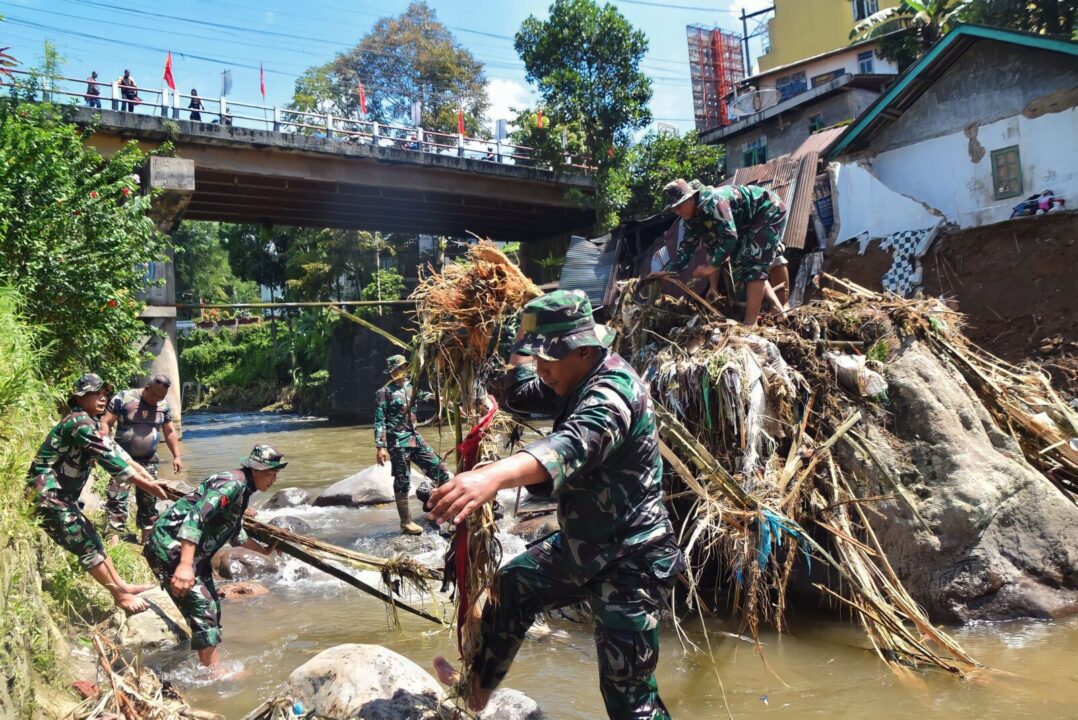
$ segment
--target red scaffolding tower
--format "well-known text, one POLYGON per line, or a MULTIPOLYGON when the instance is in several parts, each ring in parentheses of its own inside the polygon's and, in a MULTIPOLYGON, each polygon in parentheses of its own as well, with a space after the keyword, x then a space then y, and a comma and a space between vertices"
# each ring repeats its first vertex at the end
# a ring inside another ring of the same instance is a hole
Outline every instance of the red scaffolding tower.
POLYGON ((745 71, 740 35, 716 28, 708 28, 702 25, 688 25, 687 30, 688 46, 696 129, 700 131, 730 124, 726 98, 734 89, 735 84, 744 79, 745 71))

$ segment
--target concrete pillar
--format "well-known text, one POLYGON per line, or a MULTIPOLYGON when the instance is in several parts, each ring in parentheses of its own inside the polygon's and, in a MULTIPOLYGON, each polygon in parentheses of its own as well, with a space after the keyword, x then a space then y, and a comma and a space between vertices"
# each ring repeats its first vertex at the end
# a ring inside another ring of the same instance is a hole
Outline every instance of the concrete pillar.
MULTIPOLYGON (((182 420, 181 395, 182 379, 179 373, 177 347, 175 277, 171 249, 167 261, 153 263, 147 273, 147 281, 162 281, 146 288, 142 298, 147 303, 141 315, 148 326, 157 330, 146 335, 142 342, 143 350, 153 356, 146 370, 148 376, 158 373, 166 374, 172 381, 167 398, 174 411, 174 421, 179 428, 182 420)), ((173 232, 178 225, 193 195, 195 185, 193 160, 152 156, 140 171, 141 185, 145 193, 155 188, 161 190, 151 209, 151 216, 160 231, 167 234, 173 232)))

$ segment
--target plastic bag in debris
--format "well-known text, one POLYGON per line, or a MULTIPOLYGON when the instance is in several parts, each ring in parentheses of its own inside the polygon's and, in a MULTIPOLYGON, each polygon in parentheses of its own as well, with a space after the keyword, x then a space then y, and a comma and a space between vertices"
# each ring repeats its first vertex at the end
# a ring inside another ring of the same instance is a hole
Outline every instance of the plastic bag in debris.
POLYGON ((888 385, 885 379, 878 373, 866 367, 866 360, 865 356, 845 355, 829 352, 825 356, 835 371, 841 385, 851 392, 856 392, 865 397, 875 397, 885 393, 888 389, 888 385))

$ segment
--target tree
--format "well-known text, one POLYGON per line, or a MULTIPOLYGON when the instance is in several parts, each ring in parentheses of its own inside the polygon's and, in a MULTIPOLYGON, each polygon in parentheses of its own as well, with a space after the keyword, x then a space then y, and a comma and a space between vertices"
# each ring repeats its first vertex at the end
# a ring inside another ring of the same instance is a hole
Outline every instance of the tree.
POLYGON ((617 211, 628 198, 622 148, 630 142, 633 133, 651 121, 648 103, 652 96, 651 81, 639 68, 648 47, 646 34, 633 28, 613 5, 598 6, 593 0, 555 0, 545 21, 532 16, 525 20, 515 38, 515 48, 524 62, 529 82, 536 85, 550 114, 565 122, 578 124, 591 161, 596 165, 597 196, 595 201, 600 231, 617 223, 617 211))
POLYGON ((253 281, 259 285, 270 288, 271 294, 275 288, 284 288, 287 280, 286 259, 292 236, 287 232, 272 226, 241 224, 224 226, 220 230, 224 244, 227 250, 229 264, 235 274, 243 279, 253 281))
POLYGON ((512 137, 514 143, 531 148, 538 164, 547 165, 559 171, 563 169, 568 159, 572 159, 575 164, 581 162, 587 154, 583 132, 579 122, 564 119, 560 116, 544 111, 541 120, 537 110, 533 108, 516 109, 510 108, 515 115, 512 137))
POLYGON ((400 16, 380 19, 355 47, 338 55, 331 62, 308 69, 297 82, 292 108, 311 112, 328 112, 347 117, 357 117, 361 110, 358 92, 361 82, 364 88, 369 119, 382 123, 411 125, 413 101, 421 101, 421 127, 455 135, 458 127, 458 109, 464 107, 466 133, 477 136, 482 130, 483 118, 489 106, 482 63, 460 44, 425 2, 413 2, 400 16))
POLYGON ((252 282, 237 277, 229 264, 228 254, 221 242, 221 229, 218 223, 184 221, 172 235, 177 298, 182 302, 191 303, 205 302, 209 303, 254 302, 259 298, 258 287, 252 282))
POLYGON ((629 149, 629 173, 632 198, 623 211, 622 216, 649 215, 661 212, 663 207, 662 188, 669 181, 677 178, 698 179, 707 184, 717 184, 722 178, 721 164, 723 159, 723 151, 715 146, 700 144, 696 131, 690 131, 684 137, 650 132, 636 145, 629 149))
POLYGON ((1078 4, 1072 0, 973 0, 964 16, 965 21, 975 23, 1009 28, 1024 31, 1066 37, 1070 36, 1076 31, 1075 26, 1078 21, 1078 4))
POLYGON ((147 263, 164 259, 164 242, 148 215, 152 195, 140 193, 135 171, 146 159, 133 140, 106 160, 85 143, 87 135, 63 118, 60 108, 49 104, 29 104, 7 99, 0 101, 0 284, 17 288, 24 302, 21 310, 29 323, 41 327, 46 348, 46 370, 51 381, 64 382, 85 371, 95 371, 116 382, 126 382, 141 371, 140 340, 149 331, 139 316, 144 304, 138 295, 145 285, 147 263))
POLYGON ((905 68, 926 52, 949 30, 964 19, 972 0, 903 0, 899 5, 881 10, 856 24, 850 34, 850 40, 856 42, 872 39, 880 39, 879 51, 882 56, 898 63, 901 68, 905 68))

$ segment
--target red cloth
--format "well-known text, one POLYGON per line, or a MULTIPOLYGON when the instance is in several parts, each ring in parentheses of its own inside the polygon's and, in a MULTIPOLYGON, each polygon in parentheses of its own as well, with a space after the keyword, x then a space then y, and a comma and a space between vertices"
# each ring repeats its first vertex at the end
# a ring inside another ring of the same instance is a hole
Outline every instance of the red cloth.
POLYGON ((364 87, 362 83, 359 84, 358 92, 360 107, 361 115, 366 116, 367 112, 367 104, 365 91, 364 87))
POLYGON ((169 51, 166 58, 166 62, 164 67, 163 78, 170 89, 175 90, 176 86, 173 75, 171 52, 169 51))
POLYGON ((260 89, 263 100, 265 100, 266 94, 266 90, 264 72, 263 65, 264 64, 260 63, 260 89))
POLYGON ((465 123, 463 109, 461 106, 458 110, 458 133, 461 135, 465 135, 465 123))

